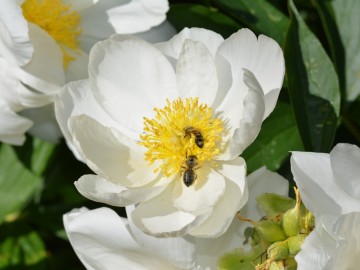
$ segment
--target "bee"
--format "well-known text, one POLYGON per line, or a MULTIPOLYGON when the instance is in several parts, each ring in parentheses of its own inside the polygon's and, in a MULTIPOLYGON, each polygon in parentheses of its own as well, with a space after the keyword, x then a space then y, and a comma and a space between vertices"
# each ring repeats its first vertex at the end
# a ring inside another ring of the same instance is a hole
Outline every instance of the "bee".
POLYGON ((185 133, 185 137, 188 136, 192 137, 191 136, 191 134, 193 134, 195 138, 195 144, 200 148, 202 148, 204 145, 204 138, 200 130, 197 129, 191 126, 189 126, 184 129, 185 133))
POLYGON ((198 165, 198 160, 196 156, 195 155, 191 155, 186 158, 185 164, 186 165, 181 168, 185 169, 183 177, 183 181, 186 186, 188 187, 192 185, 196 179, 197 177, 195 170, 199 168, 198 165))

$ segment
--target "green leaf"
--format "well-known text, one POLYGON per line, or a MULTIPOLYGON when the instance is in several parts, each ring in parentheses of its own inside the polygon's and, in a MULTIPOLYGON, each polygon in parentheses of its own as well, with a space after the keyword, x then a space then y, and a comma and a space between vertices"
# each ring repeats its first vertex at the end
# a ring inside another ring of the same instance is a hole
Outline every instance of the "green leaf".
POLYGON ((216 5, 221 9, 225 11, 235 19, 241 23, 252 29, 253 31, 264 34, 276 40, 279 44, 283 44, 285 39, 285 34, 289 24, 289 18, 266 0, 240 0, 213 0, 212 2, 216 5))
POLYGON ((279 101, 275 109, 264 122, 260 132, 255 142, 246 149, 242 155, 246 160, 249 173, 265 165, 272 171, 278 170, 282 164, 288 157, 290 155, 289 150, 294 151, 299 151, 303 150, 301 139, 296 125, 291 106, 284 102, 279 101))
POLYGON ((296 203, 294 199, 284 196, 272 193, 266 193, 262 194, 256 198, 257 203, 260 209, 268 215, 273 215, 286 212, 288 210, 294 207, 296 203))
POLYGON ((36 269, 45 269, 44 259, 45 260, 47 256, 44 243, 41 238, 37 232, 32 231, 30 232, 24 232, 17 235, 11 235, 6 237, 0 244, 0 269, 7 269, 14 266, 21 267, 18 269, 23 269, 27 266, 35 266, 36 264, 36 269))
POLYGON ((344 95, 346 85, 345 72, 345 55, 344 48, 342 44, 338 27, 336 24, 334 13, 331 5, 332 1, 325 1, 311 0, 313 4, 320 16, 321 22, 329 44, 331 56, 333 62, 338 75, 340 88, 344 95))
POLYGON ((319 41, 316 37, 309 29, 300 16, 292 0, 289 0, 289 8, 291 16, 291 23, 287 34, 284 52, 287 71, 288 88, 295 114, 296 119, 305 150, 319 152, 328 152, 332 147, 337 125, 340 107, 340 95, 338 78, 333 65, 319 41))
MULTIPOLYGON (((34 174, 25 167, 16 154, 13 147, 3 144, 0 147, 0 223, 4 220, 5 216, 11 213, 20 211, 28 201, 32 195, 42 184, 42 178, 34 174)), ((8 216, 9 219, 16 218, 16 213, 12 216, 8 216)))
POLYGON ((360 24, 360 1, 356 0, 333 0, 331 1, 312 1, 315 3, 320 14, 323 19, 323 24, 331 46, 333 50, 334 60, 338 59, 336 64, 341 68, 340 72, 345 72, 346 86, 347 100, 354 101, 360 94, 360 33, 358 29, 360 24), (345 64, 342 58, 345 53, 345 64))
POLYGON ((53 155, 57 145, 52 143, 46 142, 34 137, 28 137, 24 145, 20 147, 15 147, 16 152, 19 158, 24 164, 28 168, 33 172, 38 175, 42 175, 51 162, 51 159, 53 155))
POLYGON ((197 27, 209 29, 214 31, 220 34, 225 38, 229 36, 241 28, 241 25, 237 22, 214 8, 210 8, 202 5, 194 4, 172 4, 167 15, 168 20, 173 24, 177 31, 181 31, 185 27, 197 27))

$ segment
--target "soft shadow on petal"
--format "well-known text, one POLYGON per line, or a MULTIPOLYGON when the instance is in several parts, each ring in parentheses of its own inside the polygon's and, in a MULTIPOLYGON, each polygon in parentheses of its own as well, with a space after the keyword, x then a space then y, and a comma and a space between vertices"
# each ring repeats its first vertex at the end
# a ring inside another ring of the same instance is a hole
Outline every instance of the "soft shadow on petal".
POLYGON ((102 0, 75 0, 77 1, 71 0, 62 0, 63 4, 71 6, 71 10, 74 11, 80 12, 83 10, 88 8, 92 6, 100 1, 104 1, 102 0))
POLYGON ((244 84, 243 89, 247 88, 247 93, 243 100, 242 100, 240 96, 233 91, 229 92, 219 109, 219 110, 224 112, 224 119, 228 119, 230 121, 226 125, 231 127, 228 133, 231 137, 223 140, 229 142, 225 150, 225 151, 218 156, 219 160, 230 160, 241 154, 256 138, 261 128, 265 106, 264 103, 264 98, 261 87, 252 73, 248 70, 244 70, 244 84), (243 106, 239 105, 243 101, 243 106))
POLYGON ((218 84, 217 72, 213 57, 205 45, 201 42, 196 42, 189 39, 184 42, 181 53, 177 62, 176 69, 176 76, 179 93, 180 98, 199 97, 200 103, 205 103, 211 107, 217 94, 218 84))
POLYGON ((88 54, 81 50, 79 50, 74 53, 71 55, 75 58, 74 60, 69 62, 68 66, 65 72, 66 82, 74 81, 78 80, 87 79, 88 77, 88 63, 89 59, 88 58, 88 54))
POLYGON ((95 201, 105 203, 109 205, 116 206, 125 206, 138 203, 144 201, 148 200, 156 196, 163 191, 166 187, 166 185, 160 186, 151 186, 143 188, 134 188, 128 189, 119 185, 117 185, 99 176, 95 175, 83 175, 79 180, 74 183, 76 187, 80 194, 89 199, 95 201))
POLYGON ((335 180, 339 186, 341 186, 349 196, 353 197, 360 201, 360 181, 359 183, 360 175, 360 151, 359 147, 355 145, 348 144, 342 143, 344 144, 337 144, 333 149, 330 154, 331 167, 335 176, 335 180))
POLYGON ((136 36, 147 41, 151 43, 162 42, 169 40, 171 38, 177 33, 174 27, 167 20, 157 26, 152 28, 148 31, 135 34, 135 36, 136 36))
POLYGON ((133 139, 129 138, 113 128, 109 128, 104 126, 94 119, 85 115, 71 116, 69 122, 69 127, 74 139, 75 146, 79 146, 78 152, 82 152, 84 160, 90 168, 100 175, 101 175, 115 183, 128 187, 137 187, 145 185, 156 179, 159 173, 154 173, 154 167, 147 166, 147 163, 144 158, 143 148, 133 139))
POLYGON ((344 190, 336 181, 331 166, 329 154, 317 153, 293 152, 291 159, 291 169, 296 183, 300 191, 300 193, 305 205, 314 215, 316 217, 327 214, 331 214, 336 216, 345 213, 360 210, 360 201, 350 196, 344 190))
POLYGON ((226 179, 226 188, 224 193, 220 200, 217 202, 211 215, 204 223, 189 232, 190 234, 197 237, 218 237, 227 231, 237 211, 239 211, 245 204, 248 198, 248 191, 246 183, 246 165, 244 160, 240 157, 239 157, 234 160, 226 163, 221 164, 218 170, 226 179))
POLYGON ((130 269, 148 270, 169 269, 178 269, 165 261, 160 259, 145 251, 135 242, 126 228, 127 220, 118 216, 114 211, 108 208, 101 208, 90 211, 84 208, 75 210, 64 215, 63 220, 66 232, 73 247, 79 258, 87 269, 96 270, 107 270, 130 269))
POLYGON ((182 179, 176 179, 172 195, 172 202, 175 208, 180 210, 198 215, 210 211, 223 195, 225 191, 225 180, 223 176, 207 165, 205 165, 196 170, 197 178, 192 185, 188 187, 183 183, 182 179))
POLYGON ((163 107, 166 103, 166 98, 173 100, 178 97, 177 90, 175 72, 166 58, 150 44, 135 37, 116 35, 105 41, 97 43, 92 50, 90 54, 89 72, 91 85, 95 96, 98 101, 110 115, 119 122, 126 126, 129 126, 140 133, 143 128, 143 116, 151 118, 154 114, 153 107, 163 107))
POLYGON ((265 110, 264 119, 271 113, 275 106, 277 101, 278 91, 270 95, 269 96, 269 100, 266 95, 272 90, 281 88, 285 72, 285 65, 282 51, 279 45, 272 39, 262 35, 257 38, 253 32, 248 29, 242 29, 227 39, 226 39, 219 49, 219 53, 231 64, 233 76, 240 73, 243 68, 250 70, 257 78, 264 92, 265 98, 265 110), (276 99, 274 96, 276 93, 276 99))
POLYGON ((334 233, 337 237, 337 244, 336 248, 331 255, 332 255, 329 261, 324 269, 352 269, 358 269, 359 265, 360 243, 360 236, 359 232, 360 224, 360 212, 353 212, 341 216, 336 222, 333 226, 334 233))
POLYGON ((216 52, 219 46, 224 40, 221 35, 209 30, 200 28, 184 28, 184 29, 168 41, 156 44, 155 45, 161 52, 170 58, 174 59, 178 59, 183 47, 185 40, 189 39, 195 41, 199 41, 203 43, 208 49, 215 59, 216 52))
POLYGON ((21 115, 33 121, 34 125, 30 128, 28 132, 33 135, 43 140, 53 143, 58 143, 61 137, 62 139, 62 134, 55 117, 54 107, 53 104, 48 105, 43 107, 27 109, 20 112, 21 115))
POLYGON ((63 64, 63 54, 60 48, 54 39, 45 31, 38 26, 34 24, 29 23, 29 35, 34 48, 33 56, 30 62, 23 66, 23 70, 30 74, 27 76, 24 75, 21 79, 25 84, 45 94, 54 94, 59 91, 65 83, 65 76, 63 64))
POLYGON ((1 58, 3 58, 10 64, 14 66, 21 66, 25 64, 30 61, 33 52, 33 48, 29 38, 28 30, 29 31, 27 23, 25 19, 22 14, 22 11, 17 1, 11 0, 2 0, 0 3, 0 46, 1 50, 0 54, 1 58))
POLYGON ((25 132, 34 124, 30 120, 25 118, 18 115, 5 105, 0 103, 0 141, 11 144, 16 145, 22 145, 25 140, 25 132))
POLYGON ((132 219, 135 225, 144 232, 155 236, 168 237, 172 237, 181 236, 187 234, 190 224, 198 222, 195 215, 179 210, 172 205, 172 193, 173 185, 169 185, 160 195, 148 201, 141 203, 137 207, 132 213, 132 219))
POLYGON ((128 218, 130 231, 136 242, 145 250, 151 253, 157 254, 162 257, 171 262, 175 265, 183 269, 190 269, 194 266, 195 252, 195 246, 192 239, 181 237, 176 237, 158 238, 144 233, 136 227, 132 221, 131 216, 135 208, 134 204, 126 207, 126 211, 128 218))

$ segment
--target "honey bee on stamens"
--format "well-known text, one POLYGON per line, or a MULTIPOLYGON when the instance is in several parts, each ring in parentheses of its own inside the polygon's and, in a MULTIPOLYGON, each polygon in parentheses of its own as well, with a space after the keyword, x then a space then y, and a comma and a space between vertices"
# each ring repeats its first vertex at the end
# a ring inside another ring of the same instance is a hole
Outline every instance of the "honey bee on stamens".
POLYGON ((191 137, 191 134, 193 134, 195 138, 195 144, 200 148, 202 148, 204 145, 204 138, 200 130, 197 129, 191 126, 189 126, 184 129, 185 133, 185 137, 187 136, 191 137))
POLYGON ((185 162, 185 166, 182 166, 183 170, 184 168, 183 180, 184 184, 188 187, 192 185, 196 179, 197 177, 195 170, 199 168, 198 165, 198 160, 196 156, 195 155, 191 155, 187 157, 185 162))

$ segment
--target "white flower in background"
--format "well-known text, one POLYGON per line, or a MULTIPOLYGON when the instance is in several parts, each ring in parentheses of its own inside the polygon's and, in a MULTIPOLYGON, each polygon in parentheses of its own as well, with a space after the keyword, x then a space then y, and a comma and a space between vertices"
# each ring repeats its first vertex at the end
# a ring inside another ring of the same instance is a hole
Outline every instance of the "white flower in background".
MULTIPOLYGON (((23 116, 34 118, 39 130, 34 129, 34 133, 49 140, 55 140, 60 136, 52 107, 40 113, 28 108, 37 108, 52 103, 54 96, 67 81, 87 78, 88 51, 96 41, 104 39, 115 33, 137 33, 146 31, 164 21, 168 6, 167 0, 35 0, 0 0, 0 7, 0 141, 20 145, 25 140, 24 133, 31 125, 31 121, 23 116), (15 113, 22 111, 21 116, 15 113)), ((143 34, 153 40, 160 41, 167 39, 173 32, 171 26, 164 24, 155 29, 153 35, 143 34)))
POLYGON ((143 231, 154 235, 169 236, 189 234, 200 237, 217 236, 225 232, 236 213, 247 201, 246 168, 244 160, 239 156, 246 147, 253 142, 260 130, 262 122, 274 108, 282 84, 284 73, 284 61, 282 51, 275 41, 262 35, 257 38, 249 29, 242 29, 226 40, 216 33, 203 29, 185 29, 169 41, 154 45, 130 36, 117 35, 95 45, 90 54, 89 79, 68 84, 54 103, 58 121, 65 136, 75 147, 81 158, 97 175, 84 175, 75 184, 80 193, 90 199, 116 206, 139 204, 132 214, 133 222, 143 231))
MULTIPOLYGON (((101 208, 93 210, 83 208, 74 210, 64 215, 63 219, 66 232, 73 248, 81 261, 88 270, 137 269, 157 270, 180 269, 206 269, 213 270, 217 269, 217 257, 223 253, 239 247, 244 240, 244 223, 238 220, 234 220, 229 230, 219 238, 213 239, 207 239, 187 237, 169 238, 157 238, 144 234, 134 226, 131 219, 120 218, 113 210, 106 208, 101 208)), ((288 182, 276 174, 262 169, 249 176, 249 201, 242 210, 242 214, 248 215, 256 219, 260 218, 262 214, 256 206, 255 198, 265 192, 272 192, 287 196, 288 188, 288 182)))
POLYGON ((333 269, 342 270, 358 269, 358 256, 360 253, 360 235, 359 233, 360 223, 360 150, 357 146, 348 144, 337 144, 330 154, 318 153, 293 152, 291 159, 291 166, 295 181, 300 191, 304 204, 314 215, 316 219, 316 226, 313 232, 306 238, 301 251, 296 257, 298 264, 298 270, 305 270, 309 269, 320 270, 329 270, 333 269))

